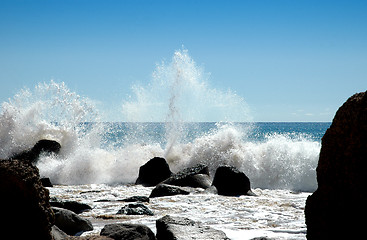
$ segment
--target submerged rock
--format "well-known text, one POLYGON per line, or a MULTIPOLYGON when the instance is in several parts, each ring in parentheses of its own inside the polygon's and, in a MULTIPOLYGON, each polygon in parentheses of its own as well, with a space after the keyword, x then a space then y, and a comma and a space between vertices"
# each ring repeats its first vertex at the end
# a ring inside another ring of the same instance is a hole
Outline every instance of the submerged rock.
POLYGON ((170 170, 169 166, 164 158, 156 157, 147 162, 147 163, 140 167, 138 177, 136 181, 136 184, 140 184, 147 187, 154 186, 168 178, 173 174, 170 170))
POLYGON ((219 166, 216 171, 213 181, 213 186, 215 186, 219 195, 231 196, 248 195, 255 195, 251 190, 249 178, 245 174, 234 167, 230 166, 219 166))
POLYGON ((181 240, 192 239, 221 240, 225 239, 225 240, 229 239, 224 232, 217 230, 207 226, 202 225, 201 223, 195 222, 187 218, 179 217, 173 217, 166 215, 156 221, 157 235, 156 234, 157 240, 181 240))
POLYGON ((1 228, 7 231, 3 232, 4 236, 11 236, 11 239, 51 239, 51 230, 54 220, 54 215, 49 203, 49 193, 47 189, 43 187, 39 177, 39 172, 37 168, 26 162, 15 160, 0 160, 0 210, 2 219, 1 228))
POLYGON ((136 224, 128 224, 121 223, 117 224, 107 224, 101 231, 100 235, 109 237, 115 240, 156 240, 156 238, 154 234, 151 230, 151 229, 144 225, 136 224))
POLYGON ((55 214, 55 225, 67 234, 70 235, 76 235, 83 232, 93 230, 93 227, 90 221, 79 216, 73 212, 69 210, 55 207, 52 207, 53 210, 55 214))
POLYGON ((209 171, 207 166, 200 164, 193 167, 187 168, 173 175, 164 181, 162 182, 165 184, 173 185, 178 186, 189 187, 198 188, 202 188, 206 189, 210 187, 212 183, 209 175, 209 171))
POLYGON ((141 203, 132 203, 134 204, 129 204, 122 207, 117 213, 118 214, 135 215, 148 215, 153 216, 154 214, 150 209, 143 204, 141 203))
POLYGON ((330 127, 326 132, 322 139, 322 145, 317 170, 318 189, 313 194, 309 196, 306 202, 305 213, 307 228, 307 239, 340 239, 341 236, 347 236, 348 239, 361 238, 365 237, 364 227, 365 223, 362 218, 366 215, 367 211, 366 203, 367 199, 366 187, 367 179, 367 92, 356 94, 349 98, 339 109, 336 114, 330 127))
POLYGON ((149 202, 149 197, 143 196, 135 196, 128 198, 122 200, 120 201, 127 202, 149 202))
POLYGON ((161 197, 165 196, 182 195, 187 195, 191 193, 183 189, 182 188, 164 184, 160 184, 153 189, 149 197, 150 198, 161 197))

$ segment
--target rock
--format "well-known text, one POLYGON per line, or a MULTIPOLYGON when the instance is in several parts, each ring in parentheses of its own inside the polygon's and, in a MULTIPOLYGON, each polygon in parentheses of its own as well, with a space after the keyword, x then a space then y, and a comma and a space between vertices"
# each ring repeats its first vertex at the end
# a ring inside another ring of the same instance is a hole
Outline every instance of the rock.
POLYGON ((367 200, 366 186, 367 182, 367 98, 367 92, 356 94, 349 98, 339 109, 336 114, 330 127, 326 132, 322 139, 322 144, 317 169, 317 174, 318 188, 313 194, 309 196, 306 202, 305 213, 307 228, 307 239, 340 239, 341 236, 348 236, 347 239, 356 239, 365 237, 365 233, 364 229, 365 225, 363 218, 367 212, 366 204, 367 200))
POLYGON ((107 224, 101 231, 100 235, 103 236, 107 236, 115 240, 156 240, 155 236, 151 229, 144 225, 136 224, 126 224, 120 223, 118 224, 107 224))
POLYGON ((255 194, 251 191, 249 178, 242 172, 241 172, 234 167, 230 166, 219 166, 216 171, 213 181, 213 186, 215 186, 217 190, 219 195, 231 196, 248 195, 253 195, 255 194))
MULTIPOLYGON (((51 239, 51 230, 54 220, 54 215, 49 204, 49 193, 47 189, 43 187, 39 177, 39 172, 37 168, 26 162, 15 160, 0 160, 0 207, 1 217, 3 220, 1 223, 1 229, 6 230, 7 236, 11 235, 13 239, 51 239)), ((4 230, 2 234, 5 234, 4 230)))
POLYGON ((143 196, 135 196, 128 198, 127 198, 120 201, 127 202, 148 202, 149 204, 149 197, 143 196))
POLYGON ((55 207, 52 207, 53 210, 55 214, 55 225, 67 234, 70 235, 76 235, 83 232, 93 230, 93 227, 90 221, 86 219, 82 218, 73 212, 69 210, 55 207))
POLYGON ((60 149, 61 149, 61 145, 57 142, 56 141, 43 139, 44 140, 39 140, 34 146, 32 149, 23 152, 12 157, 10 158, 12 159, 16 159, 24 161, 28 161, 32 163, 35 163, 38 159, 40 154, 42 153, 46 153, 50 154, 54 153, 55 154, 59 153, 60 149))
POLYGON ((83 212, 88 211, 92 209, 89 205, 82 203, 81 203, 74 201, 59 201, 56 199, 52 199, 50 202, 51 206, 65 209, 69 210, 77 214, 79 214, 83 212))
POLYGON ((156 157, 147 162, 147 163, 140 167, 139 171, 139 175, 136 181, 136 184, 140 184, 147 187, 154 186, 168 178, 173 174, 170 170, 169 166, 164 158, 156 157))
POLYGON ((187 187, 202 188, 206 189, 210 187, 212 184, 209 174, 209 171, 207 166, 199 164, 193 167, 184 169, 178 173, 174 174, 163 182, 165 184, 187 187))
POLYGON ((52 226, 51 235, 52 233, 52 239, 55 240, 69 240, 69 236, 64 232, 56 226, 54 226, 56 225, 52 226))
POLYGON ((153 216, 154 214, 150 209, 143 204, 141 203, 132 203, 134 204, 130 204, 126 205, 120 209, 117 213, 117 214, 134 215, 148 215, 153 216))
POLYGON ((164 184, 160 184, 154 188, 151 193, 149 197, 150 198, 167 196, 180 195, 187 195, 191 193, 183 189, 182 188, 164 184))
POLYGON ((49 178, 41 178, 40 180, 43 186, 46 187, 53 187, 53 186, 49 178))
POLYGON ((167 215, 161 218, 156 221, 157 235, 156 234, 157 240, 176 240, 203 239, 207 240, 212 239, 214 240, 229 239, 224 232, 217 230, 207 226, 204 226, 200 223, 195 222, 187 218, 179 217, 172 217, 167 215))

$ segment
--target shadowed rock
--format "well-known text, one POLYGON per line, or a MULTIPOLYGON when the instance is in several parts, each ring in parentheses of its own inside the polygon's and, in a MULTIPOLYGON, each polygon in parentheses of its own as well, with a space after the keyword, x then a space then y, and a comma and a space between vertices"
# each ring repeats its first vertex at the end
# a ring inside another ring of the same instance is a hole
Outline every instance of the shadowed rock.
POLYGON ((306 204, 305 213, 307 228, 307 239, 340 239, 341 236, 348 236, 348 239, 356 239, 365 237, 363 216, 367 214, 367 209, 366 205, 367 199, 366 189, 367 177, 367 92, 356 94, 349 98, 339 109, 336 114, 330 127, 326 132, 322 139, 322 145, 317 170, 318 189, 307 199, 306 204))
POLYGON ((147 187, 151 186, 155 186, 159 183, 170 177, 172 173, 170 170, 169 166, 164 158, 156 157, 147 162, 147 163, 140 167, 138 177, 136 181, 136 184, 140 184, 147 187))

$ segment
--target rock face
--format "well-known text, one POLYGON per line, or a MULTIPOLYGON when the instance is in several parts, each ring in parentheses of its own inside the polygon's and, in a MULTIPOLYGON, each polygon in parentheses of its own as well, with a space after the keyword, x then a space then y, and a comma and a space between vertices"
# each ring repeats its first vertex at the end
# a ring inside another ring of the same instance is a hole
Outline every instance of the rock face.
POLYGON ((124 224, 120 223, 122 224, 107 224, 101 231, 100 235, 109 237, 115 240, 156 240, 156 238, 154 234, 151 230, 151 229, 144 225, 136 224, 124 224))
POLYGON ((203 239, 208 240, 212 239, 215 240, 219 240, 228 239, 224 232, 205 226, 199 223, 193 221, 187 218, 179 217, 172 217, 167 215, 162 218, 156 221, 157 235, 156 234, 157 240, 180 240, 203 239))
POLYGON ((55 213, 55 225, 67 234, 70 235, 75 235, 82 232, 89 231, 93 230, 93 227, 90 221, 82 218, 70 210, 54 207, 52 208, 55 213))
POLYGON ((197 187, 206 189, 210 187, 212 183, 210 179, 208 167, 204 165, 200 164, 193 167, 184 169, 178 173, 174 174, 163 182, 165 184, 180 186, 187 187, 192 187, 197 188, 197 187))
POLYGON ((191 193, 183 189, 182 188, 164 184, 160 184, 154 188, 151 193, 149 197, 150 198, 167 196, 180 195, 187 195, 191 193))
POLYGON ((366 187, 367 181, 367 92, 352 95, 340 108, 336 114, 330 127, 326 132, 322 139, 322 145, 317 170, 318 189, 307 199, 305 211, 308 239, 340 239, 340 236, 348 236, 349 239, 365 236, 363 216, 367 213, 367 209, 366 205, 367 199, 366 187))
POLYGON ((1 228, 6 230, 6 232, 12 236, 11 239, 51 239, 51 226, 53 225, 54 215, 49 204, 49 191, 43 187, 40 181, 38 169, 30 164, 16 160, 0 160, 0 210, 2 219, 1 228))
POLYGON ((140 167, 139 171, 139 175, 136 181, 136 184, 140 184, 147 187, 154 186, 168 178, 173 174, 170 170, 169 166, 164 158, 155 157, 147 162, 147 163, 140 167))
POLYGON ((54 153, 56 154, 60 152, 61 146, 58 142, 51 140, 44 139, 37 142, 32 149, 29 150, 16 155, 11 158, 12 159, 16 159, 26 161, 33 163, 37 161, 40 154, 43 153, 54 153))
POLYGON ((213 184, 217 189, 219 195, 231 196, 248 195, 254 195, 251 190, 250 185, 250 181, 248 177, 242 172, 241 172, 234 167, 230 166, 219 166, 216 171, 213 181, 213 184))

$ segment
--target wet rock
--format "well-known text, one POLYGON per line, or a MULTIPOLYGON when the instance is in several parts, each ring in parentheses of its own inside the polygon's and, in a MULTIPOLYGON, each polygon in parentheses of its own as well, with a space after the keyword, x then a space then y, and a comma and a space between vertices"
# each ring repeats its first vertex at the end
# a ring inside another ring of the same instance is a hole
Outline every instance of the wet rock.
POLYGON ((256 195, 251 191, 250 184, 250 180, 245 174, 234 167, 230 166, 219 166, 216 171, 213 181, 213 186, 215 186, 219 195, 231 196, 248 195, 256 195))
POLYGON ((32 149, 23 152, 12 157, 10 158, 12 159, 16 159, 33 163, 36 163, 41 153, 54 154, 58 154, 61 148, 61 145, 56 141, 44 139, 43 140, 39 140, 34 146, 32 149))
POLYGON ((120 209, 117 213, 117 214, 134 215, 148 215, 153 216, 154 214, 150 209, 143 204, 141 203, 132 203, 134 204, 130 204, 126 205, 120 209))
POLYGON ((79 214, 83 212, 88 211, 92 209, 89 205, 82 203, 74 201, 58 201, 57 199, 53 198, 50 202, 51 206, 65 209, 69 210, 77 214, 79 214))
POLYGON ((54 220, 54 215, 49 204, 49 193, 47 189, 43 187, 39 177, 39 172, 37 168, 26 162, 15 160, 0 160, 0 210, 2 219, 1 228, 5 230, 6 228, 7 235, 11 234, 11 239, 51 239, 51 230, 54 220))
POLYGON ((100 235, 103 236, 107 236, 115 240, 156 240, 156 238, 154 234, 151 230, 151 229, 144 225, 136 224, 125 224, 121 223, 119 224, 111 224, 105 225, 105 226, 101 231, 100 235))
POLYGON ((139 171, 139 175, 136 181, 136 184, 140 184, 147 187, 151 186, 155 186, 159 183, 170 177, 172 173, 170 170, 169 166, 164 158, 156 157, 147 162, 147 163, 140 167, 139 171))
POLYGON ((90 221, 79 216, 73 212, 69 210, 55 207, 52 207, 53 210, 55 214, 55 225, 67 234, 70 235, 80 235, 82 232, 89 231, 93 230, 93 227, 90 221))
POLYGON ((182 195, 187 195, 191 193, 183 189, 182 188, 164 184, 160 184, 154 188, 151 193, 149 197, 150 198, 161 197, 165 196, 182 195))
POLYGON ((205 189, 209 188, 212 184, 209 174, 209 171, 207 166, 200 164, 193 167, 187 168, 173 175, 164 181, 162 182, 165 184, 187 187, 199 188, 203 188, 205 189))
POLYGON ((215 240, 228 239, 224 232, 217 230, 207 226, 202 225, 201 223, 195 222, 187 218, 179 217, 172 217, 167 215, 161 218, 156 221, 157 235, 156 234, 157 240, 175 240, 198 239, 211 239, 215 240))
POLYGON ((356 239, 365 237, 364 228, 364 222, 360 217, 366 215, 367 211, 366 203, 367 199, 366 186, 367 178, 367 92, 352 95, 339 109, 336 114, 330 127, 326 132, 322 139, 322 145, 317 170, 318 189, 306 200, 305 214, 307 227, 307 239, 340 239, 341 236, 348 236, 347 239, 356 239))

